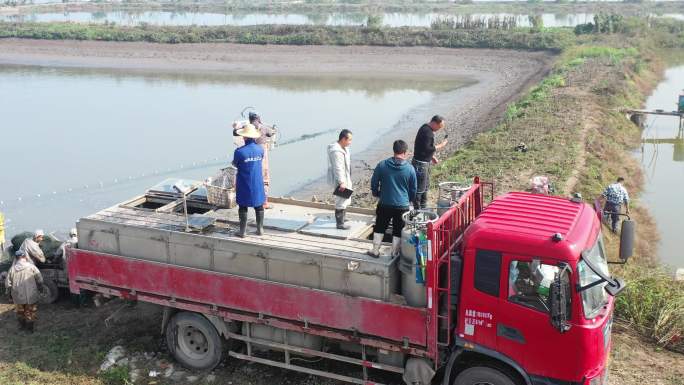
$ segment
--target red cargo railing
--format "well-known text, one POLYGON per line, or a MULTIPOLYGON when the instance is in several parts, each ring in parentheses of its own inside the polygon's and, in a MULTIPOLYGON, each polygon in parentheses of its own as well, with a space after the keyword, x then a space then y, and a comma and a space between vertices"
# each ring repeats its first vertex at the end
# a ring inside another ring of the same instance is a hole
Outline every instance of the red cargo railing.
POLYGON ((434 222, 428 224, 428 260, 426 266, 426 285, 428 304, 427 344, 430 356, 434 361, 436 368, 440 363, 440 349, 448 347, 451 342, 452 317, 451 306, 451 268, 451 255, 460 247, 465 230, 481 212, 485 205, 485 187, 489 192, 489 198, 492 199, 494 194, 494 184, 489 182, 482 182, 476 177, 471 188, 461 197, 459 201, 434 222))

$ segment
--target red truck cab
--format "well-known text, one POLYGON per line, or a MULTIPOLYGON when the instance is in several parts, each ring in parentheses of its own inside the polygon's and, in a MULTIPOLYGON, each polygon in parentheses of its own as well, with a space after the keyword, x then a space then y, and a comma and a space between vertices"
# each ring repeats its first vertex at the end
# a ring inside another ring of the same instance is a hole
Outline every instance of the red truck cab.
MULTIPOLYGON (((497 198, 482 211, 465 231, 461 248, 462 270, 454 336, 455 344, 461 351, 481 354, 509 371, 508 376, 529 384, 607 384, 606 364, 610 348, 610 334, 615 295, 624 287, 624 282, 610 278, 601 232, 601 222, 594 209, 581 201, 528 193, 512 192, 497 198)), ((466 374, 465 383, 478 383, 467 370, 460 372, 456 380, 466 374)), ((481 374, 483 383, 487 383, 487 374, 481 374)))

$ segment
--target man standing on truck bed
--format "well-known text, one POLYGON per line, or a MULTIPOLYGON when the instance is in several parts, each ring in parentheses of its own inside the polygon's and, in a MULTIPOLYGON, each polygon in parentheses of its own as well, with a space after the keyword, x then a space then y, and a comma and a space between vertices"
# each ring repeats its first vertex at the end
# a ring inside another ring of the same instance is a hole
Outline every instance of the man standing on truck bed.
POLYGON ((371 187, 372 195, 380 198, 376 210, 376 219, 373 237, 373 249, 367 253, 374 258, 378 258, 382 240, 388 225, 392 220, 392 246, 391 257, 399 254, 401 243, 401 232, 404 226, 402 215, 408 211, 410 202, 415 198, 417 187, 416 172, 407 161, 408 145, 402 140, 396 140, 393 144, 394 156, 378 163, 371 178, 371 187))
POLYGON ((42 241, 44 237, 44 231, 39 229, 34 232, 33 238, 26 238, 21 245, 19 249, 25 253, 28 258, 29 262, 34 264, 38 262, 45 263, 46 259, 44 254, 42 250, 39 245, 42 241))
POLYGON ((346 210, 351 202, 351 197, 345 194, 345 190, 352 191, 351 164, 349 147, 352 142, 352 135, 351 131, 347 129, 343 129, 338 136, 338 141, 333 143, 328 146, 328 181, 335 194, 335 216, 337 229, 349 229, 350 225, 345 225, 345 218, 346 210))
POLYGON ((15 263, 9 270, 6 281, 6 291, 15 305, 16 312, 20 330, 26 330, 31 333, 34 331, 34 326, 37 316, 37 303, 39 299, 39 293, 46 291, 41 273, 38 269, 29 259, 24 251, 18 250, 15 254, 15 263))
POLYGON ((414 209, 426 208, 428 191, 430 186, 430 177, 431 165, 439 162, 434 153, 446 146, 447 142, 446 138, 440 143, 435 145, 434 133, 445 127, 445 123, 444 118, 439 115, 434 115, 429 122, 420 127, 416 136, 414 144, 414 151, 412 164, 416 172, 418 190, 414 202, 414 209))
POLYGON ((621 206, 624 202, 626 210, 626 213, 629 214, 629 196, 627 190, 623 187, 624 177, 618 177, 616 183, 608 185, 601 196, 606 199, 604 210, 605 214, 610 214, 611 220, 611 229, 615 234, 617 231, 617 222, 618 224, 621 206))
POLYGON ((244 138, 245 145, 234 150, 233 165, 237 168, 236 185, 236 200, 239 207, 238 211, 240 228, 238 236, 244 238, 246 235, 246 231, 248 215, 248 207, 253 207, 255 210, 257 230, 256 235, 263 235, 263 231, 264 209, 263 205, 266 199, 263 180, 262 165, 264 150, 256 141, 261 135, 254 125, 248 124, 236 132, 244 138))
POLYGON ((248 123, 242 122, 233 122, 233 136, 239 138, 234 142, 238 148, 245 144, 238 132, 241 129, 247 124, 253 124, 261 135, 255 142, 260 145, 264 152, 262 163, 262 171, 265 194, 266 194, 266 199, 264 203, 264 208, 269 208, 268 203, 268 195, 270 188, 269 155, 271 144, 271 139, 276 133, 275 125, 271 126, 262 123, 260 115, 256 112, 253 111, 248 113, 248 123))

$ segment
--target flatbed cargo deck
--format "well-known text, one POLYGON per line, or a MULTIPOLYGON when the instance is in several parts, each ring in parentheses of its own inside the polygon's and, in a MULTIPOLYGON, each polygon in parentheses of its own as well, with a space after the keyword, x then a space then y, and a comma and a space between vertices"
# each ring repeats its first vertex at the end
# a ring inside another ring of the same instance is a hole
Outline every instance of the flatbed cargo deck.
MULTIPOLYGON (((389 301, 396 292, 399 275, 396 257, 371 258, 366 253, 371 243, 365 239, 372 230, 373 216, 361 208, 349 215, 350 230, 336 229, 332 208, 324 205, 285 199, 272 199, 272 209, 267 210, 265 217, 266 234, 258 236, 251 234, 244 238, 237 237, 237 209, 214 209, 204 205, 201 215, 196 213, 192 217, 212 224, 195 231, 186 231, 186 216, 165 207, 179 204, 176 199, 158 208, 140 208, 139 201, 152 199, 148 195, 103 210, 80 220, 77 226, 81 237, 81 249, 205 270, 337 292, 345 294, 389 301)), ((382 250, 388 254, 386 245, 382 250)))

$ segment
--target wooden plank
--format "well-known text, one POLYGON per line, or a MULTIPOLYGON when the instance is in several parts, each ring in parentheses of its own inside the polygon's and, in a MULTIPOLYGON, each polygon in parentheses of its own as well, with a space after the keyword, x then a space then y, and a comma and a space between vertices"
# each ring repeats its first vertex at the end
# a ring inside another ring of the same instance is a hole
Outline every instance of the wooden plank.
POLYGON ((633 109, 624 108, 619 111, 626 113, 639 114, 652 115, 673 116, 684 117, 684 113, 676 111, 653 110, 649 110, 633 109))
MULTIPOLYGON (((288 231, 280 231, 276 229, 268 229, 265 235, 258 238, 250 236, 243 239, 234 238, 235 227, 218 222, 210 231, 198 235, 223 239, 228 239, 235 242, 256 244, 275 249, 281 249, 285 246, 299 251, 334 257, 340 257, 348 259, 365 260, 365 255, 370 243, 356 239, 329 238, 313 234, 304 234, 288 231)), ((175 231, 184 232, 185 224, 185 219, 182 214, 167 212, 157 212, 150 210, 140 210, 120 205, 115 205, 90 216, 89 219, 121 225, 155 229, 162 231, 175 231)), ((330 215, 332 206, 286 199, 276 199, 273 210, 279 210, 280 215, 286 217, 289 210, 295 217, 304 216, 330 215)), ((363 210, 356 215, 371 222, 374 218, 369 210, 363 210)), ((141 196, 131 201, 140 200, 145 197, 141 196)))
MULTIPOLYGON (((368 243, 353 241, 336 240, 341 243, 334 242, 330 239, 296 233, 280 232, 274 230, 266 232, 265 236, 257 237, 236 238, 229 234, 213 232, 198 235, 229 240, 239 243, 248 243, 281 250, 285 245, 294 250, 332 257, 340 257, 348 259, 366 260, 365 253, 368 248, 368 243)), ((99 214, 89 219, 129 226, 156 229, 162 231, 176 231, 183 232, 185 225, 184 221, 175 221, 174 223, 159 221, 152 218, 141 218, 136 215, 130 216, 126 213, 118 213, 118 217, 99 214), (174 226, 171 230, 168 226, 174 226)))
MULTIPOLYGON (((299 200, 293 198, 277 197, 269 197, 269 203, 280 203, 288 205, 298 206, 321 209, 329 212, 334 210, 334 205, 325 203, 318 202, 314 202, 299 200)), ((351 213, 364 214, 374 216, 376 212, 372 209, 369 209, 357 207, 348 207, 347 212, 351 213)))

